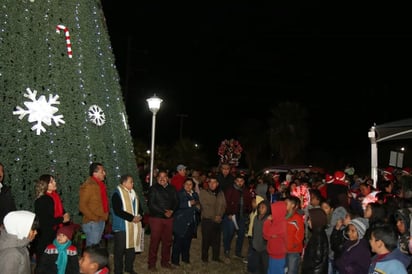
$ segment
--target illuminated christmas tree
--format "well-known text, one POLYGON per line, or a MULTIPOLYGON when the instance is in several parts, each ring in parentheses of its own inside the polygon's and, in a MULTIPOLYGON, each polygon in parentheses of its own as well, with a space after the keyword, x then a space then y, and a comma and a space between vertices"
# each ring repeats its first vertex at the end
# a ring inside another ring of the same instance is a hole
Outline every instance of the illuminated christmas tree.
POLYGON ((136 190, 143 199, 128 122, 112 50, 100 1, 12 0, 3 0, 0 9, 0 55, 2 59, 0 66, 0 83, 1 87, 0 108, 0 161, 5 165, 6 173, 5 182, 12 187, 18 208, 32 210, 34 202, 34 182, 42 174, 51 174, 55 176, 65 209, 75 216, 78 214, 78 192, 80 184, 88 177, 88 168, 91 162, 102 162, 106 169, 108 193, 112 192, 122 174, 130 174, 134 177, 136 190))

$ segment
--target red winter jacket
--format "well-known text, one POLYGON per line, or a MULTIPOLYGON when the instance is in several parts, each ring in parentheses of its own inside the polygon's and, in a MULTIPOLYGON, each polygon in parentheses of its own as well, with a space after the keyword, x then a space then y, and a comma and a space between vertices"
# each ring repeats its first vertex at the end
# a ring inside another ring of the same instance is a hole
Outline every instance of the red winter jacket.
POLYGON ((271 258, 280 259, 286 257, 287 249, 287 225, 285 215, 286 217, 286 203, 283 201, 278 201, 271 204, 271 208, 272 212, 271 218, 266 219, 263 225, 263 236, 267 241, 267 252, 271 258))

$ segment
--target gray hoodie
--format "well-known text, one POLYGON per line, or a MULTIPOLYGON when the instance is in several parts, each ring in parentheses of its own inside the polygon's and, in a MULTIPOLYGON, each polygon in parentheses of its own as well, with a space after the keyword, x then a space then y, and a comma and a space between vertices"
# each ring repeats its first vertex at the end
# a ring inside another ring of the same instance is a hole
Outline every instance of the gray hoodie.
POLYGON ((35 214, 29 211, 19 210, 17 211, 13 211, 7 214, 4 219, 4 229, 0 229, 0 268, 2 274, 26 274, 31 273, 30 259, 29 255, 28 246, 31 240, 27 238, 32 227, 35 216, 35 214))

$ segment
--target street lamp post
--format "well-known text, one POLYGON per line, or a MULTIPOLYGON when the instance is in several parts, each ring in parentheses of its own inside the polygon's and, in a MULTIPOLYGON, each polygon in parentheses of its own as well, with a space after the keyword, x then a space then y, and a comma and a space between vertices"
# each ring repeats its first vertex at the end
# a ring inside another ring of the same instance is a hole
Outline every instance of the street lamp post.
POLYGON ((146 100, 148 104, 149 110, 153 113, 152 118, 152 124, 151 145, 151 150, 150 157, 151 155, 150 164, 150 186, 152 186, 153 182, 153 175, 155 148, 154 150, 155 144, 155 131, 156 115, 160 108, 160 106, 163 100, 158 97, 157 97, 155 93, 154 95, 146 100))

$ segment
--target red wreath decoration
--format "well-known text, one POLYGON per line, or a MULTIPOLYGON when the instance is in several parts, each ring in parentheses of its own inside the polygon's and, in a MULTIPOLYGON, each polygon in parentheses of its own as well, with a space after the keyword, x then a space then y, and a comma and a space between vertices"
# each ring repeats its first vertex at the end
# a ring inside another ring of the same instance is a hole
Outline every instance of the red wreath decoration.
POLYGON ((229 139, 224 139, 221 143, 218 149, 218 154, 220 157, 220 162, 223 163, 228 163, 235 166, 238 166, 241 155, 243 149, 241 145, 237 140, 233 139, 227 140, 229 139))

